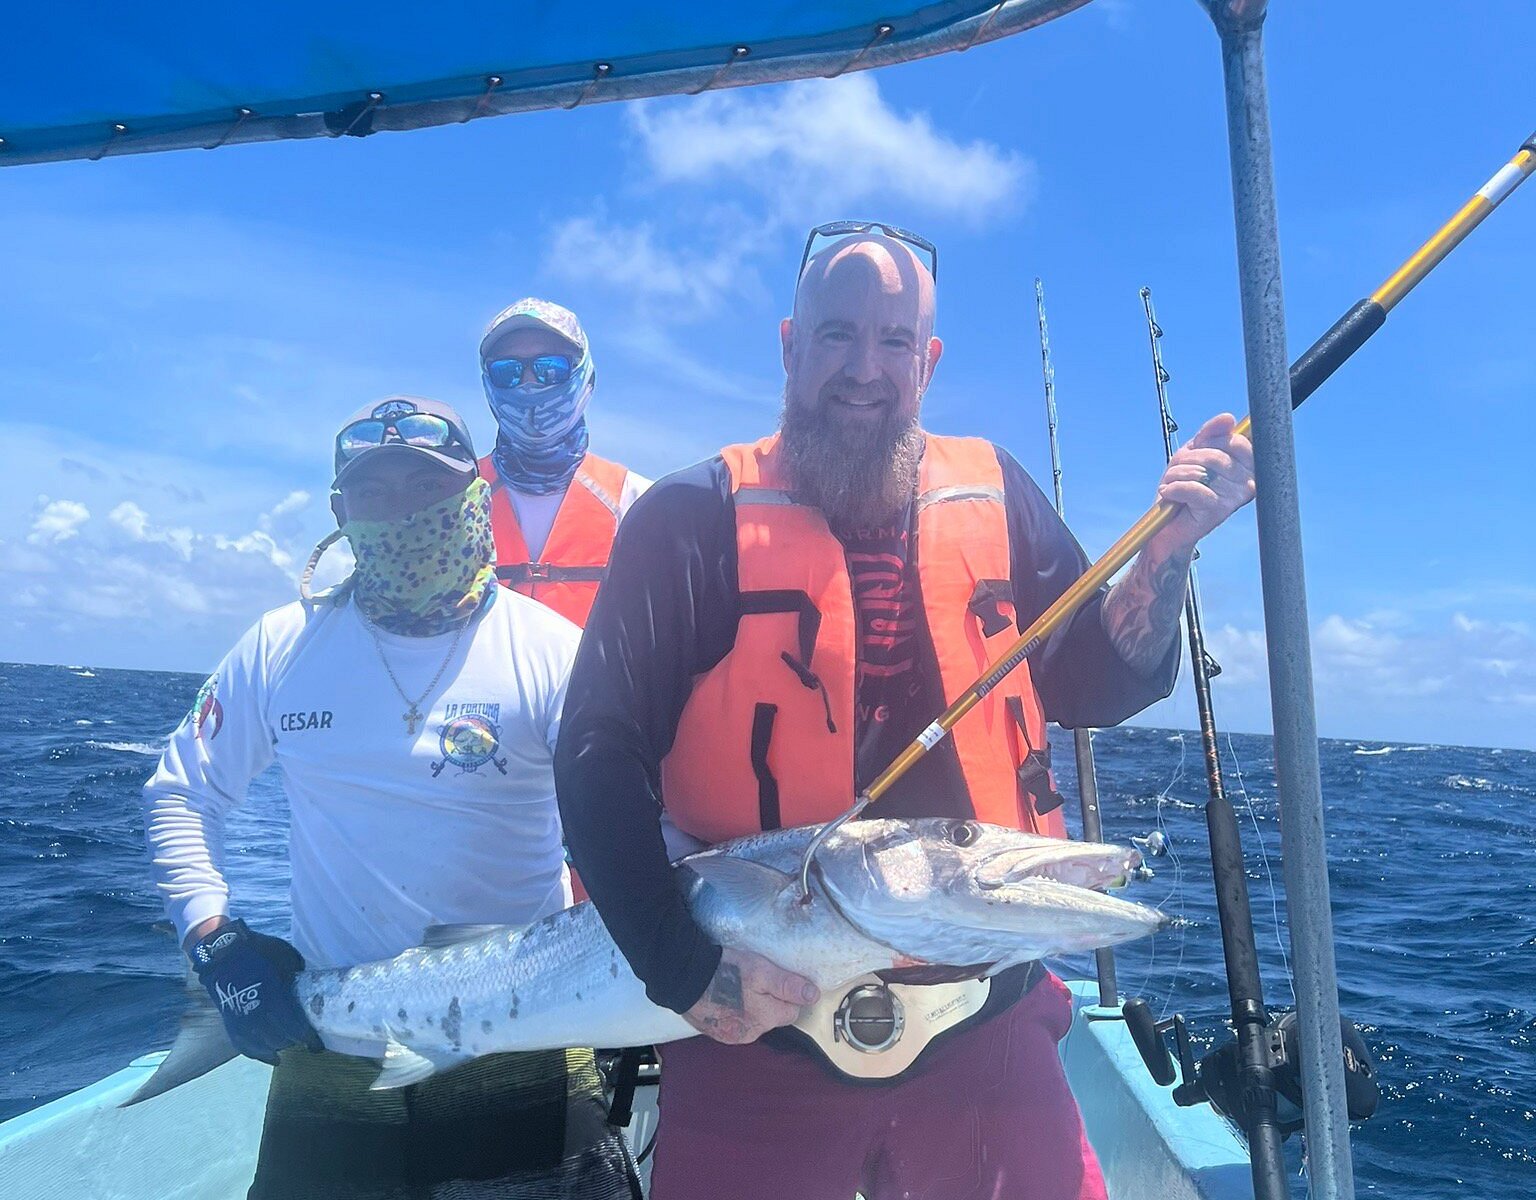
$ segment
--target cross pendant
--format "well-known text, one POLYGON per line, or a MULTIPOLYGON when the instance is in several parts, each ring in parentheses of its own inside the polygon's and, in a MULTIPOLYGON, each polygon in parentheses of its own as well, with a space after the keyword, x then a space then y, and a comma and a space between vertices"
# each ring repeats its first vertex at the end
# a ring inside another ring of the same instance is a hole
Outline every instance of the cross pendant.
POLYGON ((402 715, 402 719, 407 723, 407 735, 414 735, 416 731, 417 722, 421 719, 421 715, 414 703, 408 712, 402 715))

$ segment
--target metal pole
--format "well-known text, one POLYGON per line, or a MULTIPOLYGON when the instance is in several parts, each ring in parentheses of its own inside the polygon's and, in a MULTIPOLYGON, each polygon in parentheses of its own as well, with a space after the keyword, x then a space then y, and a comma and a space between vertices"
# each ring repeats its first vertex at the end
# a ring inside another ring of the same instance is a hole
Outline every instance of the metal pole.
POLYGON ((1221 36, 1235 214, 1248 394, 1258 479, 1257 519, 1272 705, 1275 761, 1282 821, 1284 875, 1298 1007, 1308 1164, 1312 1195, 1327 1200, 1354 1200, 1340 1029, 1300 525, 1270 132, 1262 43, 1266 0, 1202 0, 1221 36))
MULTIPOLYGON (((1054 371, 1050 352, 1042 281, 1037 276, 1035 283, 1043 376, 1056 513, 1064 519, 1062 472, 1057 431, 1057 412, 1055 400, 1054 371)), ((1103 834, 1090 729, 1073 729, 1075 759, 1084 841, 1102 842, 1103 834)), ((1094 951, 1100 1006, 1113 1007, 1118 1003, 1118 988, 1113 950, 1105 948, 1094 951)))
MULTIPOLYGON (((1234 1114, 1247 1135, 1255 1200, 1285 1200, 1288 1194, 1272 1067, 1266 1036, 1270 1016, 1264 1003, 1239 826, 1224 787, 1210 681, 1220 670, 1205 648, 1196 571, 1191 565, 1184 611, 1209 794, 1205 809, 1230 1002, 1230 1015, 1238 1046, 1240 1111, 1234 1114)), ((1171 378, 1163 363, 1159 342, 1164 334, 1155 316, 1150 289, 1139 291, 1145 310, 1166 459, 1172 459, 1177 428, 1168 403, 1166 387, 1171 378)))

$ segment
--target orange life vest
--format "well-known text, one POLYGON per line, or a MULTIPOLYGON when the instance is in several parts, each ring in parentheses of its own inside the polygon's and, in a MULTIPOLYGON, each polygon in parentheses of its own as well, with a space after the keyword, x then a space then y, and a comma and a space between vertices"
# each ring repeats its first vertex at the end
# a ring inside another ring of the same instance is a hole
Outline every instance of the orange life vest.
POLYGON ((620 515, 620 502, 628 470, 588 452, 583 459, 559 507, 539 561, 534 562, 517 521, 505 481, 500 478, 491 455, 479 461, 480 474, 492 485, 492 519, 498 578, 503 585, 534 598, 583 628, 608 565, 620 515))
MULTIPOLYGON (((664 806, 679 829, 711 844, 765 829, 823 822, 843 813, 853 801, 858 626, 844 548, 818 509, 794 502, 787 489, 776 436, 721 452, 731 477, 736 522, 741 615, 733 648, 717 665, 697 678, 661 772, 664 806)), ((930 634, 946 702, 953 702, 1017 637, 1010 579, 1009 545, 1001 466, 990 442, 929 435, 919 472, 915 549, 922 613, 930 634)), ((950 734, 976 819, 1053 836, 1066 836, 1049 770, 1045 718, 1025 662, 961 721, 950 734)))

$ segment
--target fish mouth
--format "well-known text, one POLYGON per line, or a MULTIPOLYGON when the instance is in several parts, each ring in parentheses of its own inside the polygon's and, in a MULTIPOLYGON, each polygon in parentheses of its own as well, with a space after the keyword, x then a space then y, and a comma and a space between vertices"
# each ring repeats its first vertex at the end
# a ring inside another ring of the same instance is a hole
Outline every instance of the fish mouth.
POLYGON ((1028 848, 1011 848, 994 853, 978 863, 972 877, 977 887, 984 890, 995 890, 1033 879, 1041 879, 1098 891, 1125 886, 1142 868, 1143 860, 1140 852, 1134 848, 1116 849, 1112 856, 1101 851, 1043 857, 1039 850, 1028 848))

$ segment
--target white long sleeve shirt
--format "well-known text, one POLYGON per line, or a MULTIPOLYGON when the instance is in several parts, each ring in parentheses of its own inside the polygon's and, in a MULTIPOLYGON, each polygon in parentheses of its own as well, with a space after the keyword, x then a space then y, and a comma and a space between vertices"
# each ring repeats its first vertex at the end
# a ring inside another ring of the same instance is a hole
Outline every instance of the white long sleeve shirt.
POLYGON ((174 735, 143 795, 155 882, 181 937, 210 917, 229 913, 230 898, 222 867, 223 820, 263 769, 276 760, 290 801, 292 940, 311 966, 349 965, 389 957, 420 942, 426 926, 447 923, 527 923, 571 902, 551 766, 566 684, 580 634, 576 627, 543 605, 498 587, 450 653, 453 634, 422 638, 370 632, 351 601, 296 603, 266 613, 229 652, 174 735), (381 660, 381 648, 407 697, 420 697, 441 666, 441 678, 417 706, 425 718, 408 734, 404 701, 381 660))

